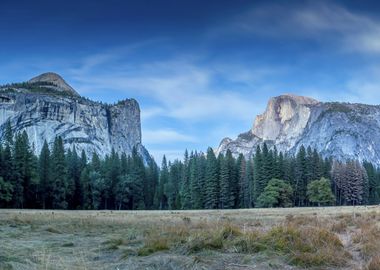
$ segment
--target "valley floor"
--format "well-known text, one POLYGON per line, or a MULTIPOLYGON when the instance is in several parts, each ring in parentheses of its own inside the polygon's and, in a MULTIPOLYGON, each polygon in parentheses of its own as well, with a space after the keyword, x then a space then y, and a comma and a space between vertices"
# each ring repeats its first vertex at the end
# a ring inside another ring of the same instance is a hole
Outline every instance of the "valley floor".
POLYGON ((76 211, 36 210, 0 210, 0 269, 176 269, 366 269, 371 270, 380 268, 380 207, 376 206, 360 207, 296 208, 199 211, 76 211))

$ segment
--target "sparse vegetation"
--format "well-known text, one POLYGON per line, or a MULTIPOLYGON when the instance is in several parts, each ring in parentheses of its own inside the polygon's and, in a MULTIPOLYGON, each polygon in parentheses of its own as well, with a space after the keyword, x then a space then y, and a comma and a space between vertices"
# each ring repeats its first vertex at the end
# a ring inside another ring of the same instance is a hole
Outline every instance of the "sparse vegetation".
POLYGON ((380 209, 373 207, 345 207, 262 209, 199 211, 72 211, 0 210, 0 237, 3 243, 0 252, 0 269, 100 269, 161 269, 169 266, 173 269, 238 269, 236 265, 245 269, 256 267, 260 269, 379 269, 380 231, 378 224, 380 220, 380 209))

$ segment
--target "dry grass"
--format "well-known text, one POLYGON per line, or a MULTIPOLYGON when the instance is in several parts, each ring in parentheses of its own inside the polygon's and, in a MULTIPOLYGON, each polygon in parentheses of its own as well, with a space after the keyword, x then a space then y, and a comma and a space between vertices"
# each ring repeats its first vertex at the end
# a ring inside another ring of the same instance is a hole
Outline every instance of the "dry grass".
POLYGON ((380 210, 376 207, 333 207, 327 208, 227 210, 223 211, 68 211, 34 211, 0 210, 0 237, 2 244, 0 251, 0 269, 157 269, 305 269, 379 269, 380 231, 378 225, 380 218, 380 210))

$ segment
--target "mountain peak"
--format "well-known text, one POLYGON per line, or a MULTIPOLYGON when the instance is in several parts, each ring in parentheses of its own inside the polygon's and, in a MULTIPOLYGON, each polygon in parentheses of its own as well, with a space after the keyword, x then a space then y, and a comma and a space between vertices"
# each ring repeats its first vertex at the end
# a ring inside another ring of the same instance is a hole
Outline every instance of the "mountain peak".
POLYGON ((269 102, 285 100, 291 100, 295 102, 297 104, 306 105, 310 105, 319 103, 320 102, 312 98, 304 96, 301 96, 289 93, 288 93, 275 97, 271 98, 269 102))
POLYGON ((265 140, 276 140, 282 133, 290 134, 294 137, 298 136, 305 128, 310 115, 310 110, 308 106, 320 103, 316 100, 308 97, 293 95, 295 94, 284 94, 270 99, 264 113, 256 117, 252 130, 252 133, 256 136, 264 139, 265 140))
POLYGON ((48 72, 39 75, 33 78, 28 81, 30 83, 36 83, 41 82, 50 83, 54 84, 54 87, 45 86, 48 88, 54 88, 54 90, 63 91, 63 92, 67 92, 72 95, 79 96, 80 96, 60 75, 56 73, 52 72, 48 72))

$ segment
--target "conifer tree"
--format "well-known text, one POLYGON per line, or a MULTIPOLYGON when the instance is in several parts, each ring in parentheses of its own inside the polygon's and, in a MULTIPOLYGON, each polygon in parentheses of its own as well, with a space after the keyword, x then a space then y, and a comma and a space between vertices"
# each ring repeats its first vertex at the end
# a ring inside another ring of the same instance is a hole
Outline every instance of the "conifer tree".
POLYGON ((207 196, 205 198, 205 208, 210 209, 214 209, 218 208, 219 202, 219 173, 218 162, 214 153, 213 149, 209 147, 207 151, 207 156, 206 175, 206 179, 205 188, 207 196))
POLYGON ((51 163, 51 156, 50 152, 49 147, 46 140, 45 139, 39 158, 39 170, 40 190, 42 202, 42 208, 44 209, 48 209, 52 208, 53 194, 53 189, 51 163))
POLYGON ((196 152, 194 154, 190 155, 189 167, 190 175, 190 183, 191 205, 192 209, 201 209, 202 207, 202 201, 201 188, 204 188, 199 185, 199 181, 200 177, 199 171, 198 160, 199 162, 198 155, 196 152))
POLYGON ((167 184, 169 176, 168 166, 167 163, 166 156, 164 155, 162 160, 161 171, 159 181, 159 185, 157 191, 157 195, 156 195, 158 203, 158 209, 163 210, 167 209, 168 205, 167 198, 164 192, 165 186, 167 184))
POLYGON ((130 175, 132 180, 132 208, 140 210, 145 209, 144 183, 145 175, 145 170, 143 162, 138 153, 136 147, 134 147, 132 151, 132 160, 131 171, 130 175))
POLYGON ((186 149, 184 156, 184 163, 182 169, 182 178, 181 182, 182 182, 181 190, 180 195, 181 193, 181 201, 182 209, 191 209, 191 193, 190 182, 189 157, 188 152, 186 149))
POLYGON ((259 196, 263 191, 265 187, 263 176, 263 163, 261 150, 260 146, 257 146, 256 151, 254 158, 254 174, 253 193, 253 199, 255 203, 256 201, 259 196))
POLYGON ((306 206, 307 204, 307 198, 306 194, 307 190, 308 178, 309 178, 307 173, 308 169, 308 161, 306 155, 306 151, 303 145, 302 145, 299 150, 296 157, 295 172, 295 189, 296 187, 295 194, 295 200, 296 198, 295 204, 298 206, 306 206))
POLYGON ((68 209, 68 202, 66 201, 67 197, 67 180, 66 182, 67 175, 67 171, 65 159, 65 154, 62 137, 57 137, 54 142, 52 154, 52 169, 53 189, 53 193, 52 191, 53 196, 52 207, 56 209, 68 209))

